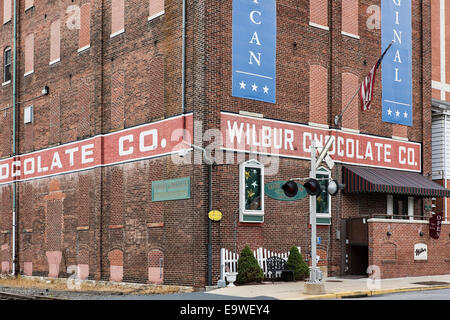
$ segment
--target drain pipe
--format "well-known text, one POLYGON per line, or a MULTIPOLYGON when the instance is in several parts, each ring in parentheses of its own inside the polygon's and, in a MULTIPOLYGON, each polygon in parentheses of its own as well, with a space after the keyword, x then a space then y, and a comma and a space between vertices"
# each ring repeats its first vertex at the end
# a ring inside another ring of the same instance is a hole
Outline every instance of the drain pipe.
POLYGON ((186 31, 186 0, 183 0, 182 5, 182 73, 181 102, 182 114, 186 113, 185 112, 185 61, 186 31))
MULTIPOLYGON (((446 136, 447 134, 447 110, 444 114, 444 136, 443 134, 444 139, 443 144, 444 142, 444 152, 443 156, 444 160, 444 166, 443 170, 444 172, 443 176, 444 180, 444 186, 446 190, 447 188, 447 168, 446 164, 447 158, 446 160, 447 142, 446 136)), ((447 199, 448 198, 444 197, 444 206, 445 220, 443 221, 447 221, 448 216, 447 213, 447 199)))
MULTIPOLYGON (((13 5, 14 9, 13 16, 14 14, 13 27, 13 45, 14 49, 13 56, 13 81, 12 85, 13 105, 13 142, 12 140, 13 148, 13 159, 16 155, 16 86, 17 78, 16 80, 17 58, 17 11, 17 0, 13 0, 13 5)), ((16 249, 17 212, 16 204, 17 198, 17 186, 15 178, 13 184, 13 195, 12 218, 12 275, 15 276, 16 274, 16 249)))

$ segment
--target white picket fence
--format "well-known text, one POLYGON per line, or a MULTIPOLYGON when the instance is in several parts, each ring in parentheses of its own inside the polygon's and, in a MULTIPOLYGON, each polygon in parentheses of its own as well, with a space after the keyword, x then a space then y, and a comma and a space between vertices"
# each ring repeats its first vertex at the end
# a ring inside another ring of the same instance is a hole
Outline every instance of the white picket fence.
MULTIPOLYGON (((228 273, 232 273, 237 272, 239 254, 223 248, 221 250, 221 269, 222 281, 228 273)), ((265 278, 269 278, 269 273, 267 270, 267 258, 274 256, 277 256, 287 261, 289 255, 289 251, 283 253, 273 252, 269 250, 263 248, 259 248, 255 250, 254 249, 253 253, 259 265, 262 269, 264 273, 265 278)), ((297 247, 300 252, 301 252, 301 248, 297 247)))

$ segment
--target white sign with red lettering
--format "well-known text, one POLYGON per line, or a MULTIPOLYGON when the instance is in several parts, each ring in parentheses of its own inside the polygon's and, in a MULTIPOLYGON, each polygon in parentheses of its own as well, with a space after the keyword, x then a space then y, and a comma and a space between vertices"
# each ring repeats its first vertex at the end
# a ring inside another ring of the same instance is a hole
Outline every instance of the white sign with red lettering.
POLYGON ((179 152, 184 149, 191 150, 182 141, 187 139, 191 140, 193 129, 193 115, 179 116, 127 129, 109 134, 97 136, 87 139, 6 159, 0 161, 0 184, 10 183, 14 181, 22 181, 90 169, 101 166, 157 157, 179 152), (187 134, 183 138, 183 127, 187 134))
POLYGON ((303 159, 310 159, 310 150, 311 142, 314 138, 322 147, 331 135, 336 136, 328 153, 335 162, 358 165, 393 169, 417 172, 421 172, 421 144, 413 142, 396 140, 377 136, 351 133, 340 130, 323 129, 295 123, 245 116, 227 112, 221 112, 221 132, 224 138, 223 150, 242 152, 252 152, 260 154, 277 155, 281 157, 287 157, 303 159))

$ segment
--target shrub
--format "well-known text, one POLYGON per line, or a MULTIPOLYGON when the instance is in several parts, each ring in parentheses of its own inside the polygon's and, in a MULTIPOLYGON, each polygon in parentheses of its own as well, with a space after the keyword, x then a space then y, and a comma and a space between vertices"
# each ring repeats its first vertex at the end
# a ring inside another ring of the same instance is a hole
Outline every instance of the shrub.
POLYGON ((294 271, 294 276, 295 280, 304 280, 304 279, 309 277, 309 268, 308 266, 303 259, 297 247, 293 246, 291 247, 286 267, 288 269, 294 271))
POLYGON ((236 284, 242 284, 252 282, 260 282, 264 279, 264 275, 263 271, 259 265, 253 253, 247 245, 240 254, 238 262, 238 273, 236 279, 236 284))

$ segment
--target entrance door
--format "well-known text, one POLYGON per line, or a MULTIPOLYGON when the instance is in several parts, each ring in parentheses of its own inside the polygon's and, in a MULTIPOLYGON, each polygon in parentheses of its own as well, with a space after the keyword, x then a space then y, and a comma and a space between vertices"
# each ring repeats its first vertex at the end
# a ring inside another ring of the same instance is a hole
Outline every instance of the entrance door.
POLYGON ((363 217, 364 218, 350 218, 346 220, 346 254, 347 274, 354 275, 367 275, 366 271, 368 267, 368 233, 367 218, 363 217))

